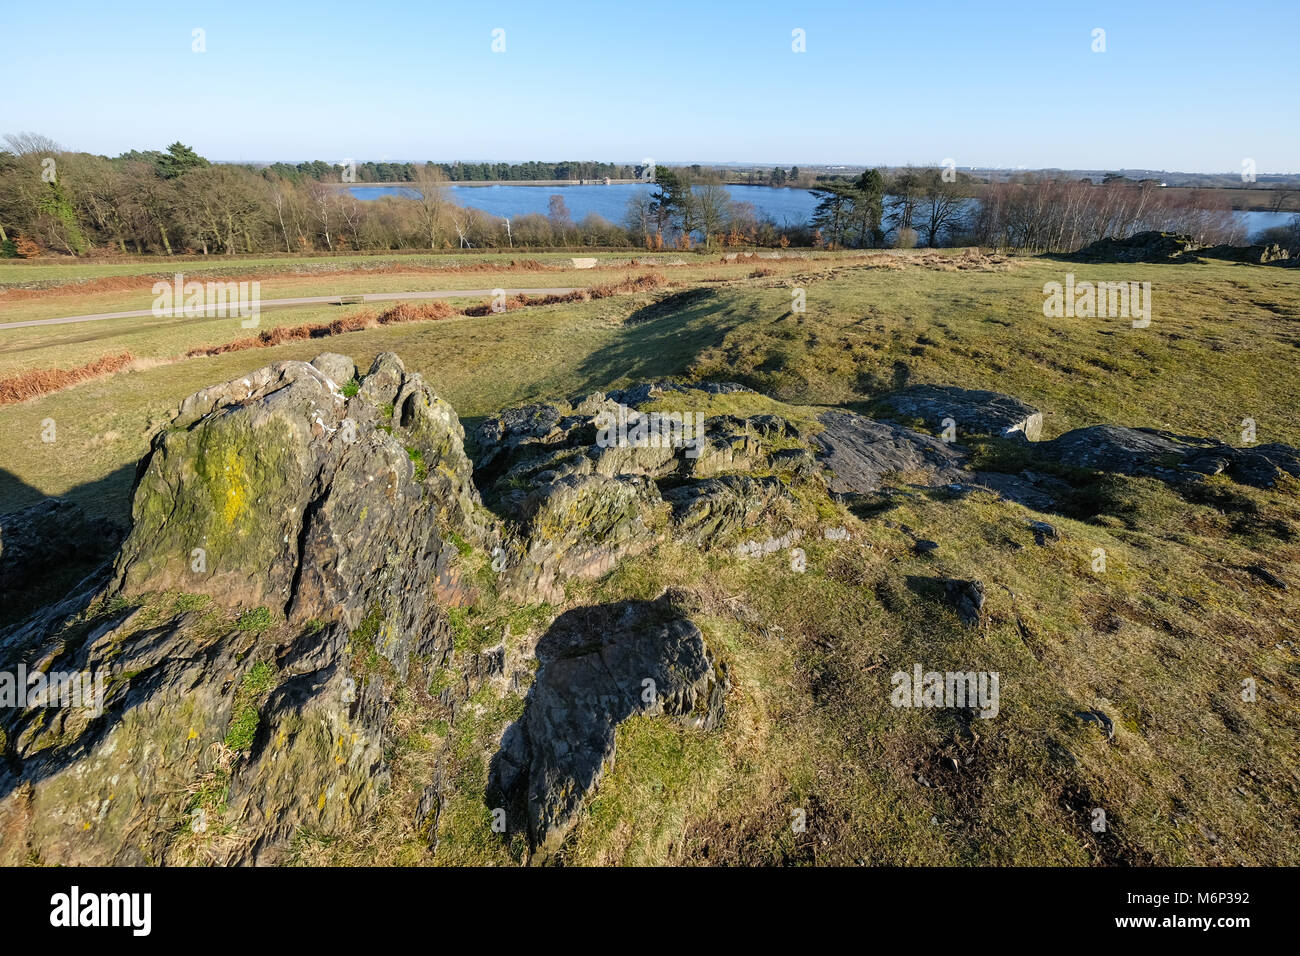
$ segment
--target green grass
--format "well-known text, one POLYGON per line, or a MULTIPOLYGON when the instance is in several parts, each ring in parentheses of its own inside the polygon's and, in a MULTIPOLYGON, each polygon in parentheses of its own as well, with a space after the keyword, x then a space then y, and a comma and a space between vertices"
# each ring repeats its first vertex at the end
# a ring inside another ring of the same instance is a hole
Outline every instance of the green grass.
POLYGON ((423 450, 414 446, 406 446, 405 450, 414 467, 414 479, 418 482, 422 482, 427 478, 428 472, 428 466, 424 459, 423 450))
MULTIPOLYGON (((238 318, 198 317, 136 317, 72 324, 0 330, 0 377, 35 368, 71 368, 126 349, 143 359, 170 359, 199 346, 219 344, 281 326, 327 322, 363 310, 381 310, 393 303, 373 302, 362 306, 316 305, 269 308, 262 312, 257 330, 243 329, 238 318)), ((336 276, 291 275, 261 280, 261 299, 427 290, 489 290, 495 288, 574 288, 611 283, 652 271, 648 266, 603 267, 592 270, 563 269, 552 263, 543 271, 507 269, 510 256, 497 256, 488 261, 501 269, 463 273, 354 273, 336 276)), ((67 287, 56 292, 12 298, 0 293, 0 323, 79 315, 150 309, 153 303, 152 278, 143 278, 136 289, 94 292, 67 287)), ((715 256, 687 256, 686 264, 658 270, 669 280, 688 284, 734 280, 746 274, 744 264, 724 264, 715 256)), ((809 270, 833 270, 845 259, 837 254, 820 253, 818 260, 783 260, 769 265, 782 275, 809 270)), ((484 304, 483 294, 443 300, 456 308, 484 304)), ((3 270, 0 266, 0 291, 3 287, 3 270)))
MULTIPOLYGON (((1300 864, 1293 755, 1300 749, 1294 628, 1300 549, 1300 487, 1288 480, 1262 491, 1219 479, 1180 489, 1149 479, 1060 473, 1072 490, 1046 515, 988 496, 893 485, 896 493, 853 511, 810 485, 797 488, 807 571, 794 573, 785 554, 747 561, 666 541, 597 581, 572 584, 565 607, 687 590, 709 646, 732 670, 727 720, 708 735, 662 720, 630 720, 617 731, 618 754, 558 856, 562 863, 998 864, 1300 864), (917 663, 930 670, 994 670, 1001 675, 1001 714, 994 721, 890 706, 890 675, 917 663), (941 577, 977 578, 987 586, 986 623, 967 630, 935 592, 941 577), (1103 709, 1117 727, 1113 742, 1073 714, 1103 709), (1287 591, 1267 587, 1247 569, 1262 564, 1294 582, 1287 591), (1039 547, 1028 521, 1050 520, 1061 539, 1039 547), (822 527, 848 527, 850 541, 823 541, 822 527), (914 536, 938 542, 929 558, 913 552, 914 536), (1261 688, 1254 703, 1240 698, 1246 676, 1261 688), (1107 832, 1089 827, 1096 808, 1106 810, 1107 832), (808 820, 803 834, 790 828, 796 810, 808 820), (1106 552, 1106 571, 1092 570, 1098 548, 1106 552)), ((699 399, 708 415, 780 413, 810 430, 824 405, 871 411, 882 394, 905 383, 930 382, 1009 392, 1043 408, 1047 435, 1103 421, 1239 440, 1240 419, 1255 418, 1260 440, 1300 444, 1300 399, 1289 389, 1300 347, 1300 273, 1244 266, 1086 266, 1018 259, 1007 272, 846 264, 801 275, 809 311, 789 313, 791 275, 471 319, 402 326, 167 365, 86 384, 0 411, 9 501, 68 491, 95 513, 124 514, 135 461, 182 397, 275 360, 343 351, 365 368, 378 351, 394 350, 454 405, 467 425, 513 401, 565 397, 666 376, 743 381, 771 395, 699 399), (1151 327, 1136 331, 1121 320, 1043 318, 1042 285, 1075 277, 1153 282, 1155 310, 1151 327), (57 418, 59 442, 39 443, 42 418, 57 418)), ((497 598, 486 554, 454 538, 463 572, 483 589, 475 606, 447 609, 456 652, 449 666, 393 685, 392 782, 373 824, 351 834, 300 834, 299 862, 516 865, 523 848, 494 834, 482 794, 501 731, 523 712, 520 694, 482 689, 451 718, 434 706, 437 692, 461 686, 464 657, 503 642, 518 662, 564 607, 516 606, 497 598), (436 768, 455 784, 444 805, 437 856, 414 831, 411 812, 436 768)), ((1028 461, 1017 444, 987 440, 973 446, 980 466, 1018 472, 1028 461)), ((260 692, 242 682, 227 740, 252 742, 260 692)), ((380 667, 372 644, 384 617, 376 607, 351 637, 362 667, 380 667)))
MULTIPOLYGON (((42 282, 73 282, 106 277, 131 276, 170 278, 174 272, 181 271, 199 278, 218 275, 237 275, 242 272, 281 272, 288 274, 354 269, 360 270, 403 265, 452 269, 507 262, 511 260, 532 260, 557 268, 568 266, 573 257, 596 258, 601 264, 624 265, 634 258, 640 262, 665 263, 719 258, 718 254, 670 252, 647 252, 643 250, 542 252, 521 248, 486 252, 353 254, 308 256, 290 255, 227 258, 215 256, 136 257, 108 262, 54 258, 39 260, 0 260, 0 287, 42 282)), ((820 258, 850 258, 855 254, 820 251, 815 254, 820 258)), ((790 250, 793 255, 810 255, 807 251, 790 250)))
POLYGON ((225 746, 236 752, 247 750, 253 743, 259 723, 259 703, 264 694, 273 687, 276 674, 274 667, 267 662, 259 661, 252 666, 244 676, 237 691, 225 740, 225 746))
MULTIPOLYGON (((899 384, 933 382, 1006 391, 1043 408, 1047 436, 1079 426, 1106 422, 1212 435, 1237 444, 1242 418, 1255 418, 1260 440, 1300 444, 1300 394, 1275 385, 1290 378, 1299 349, 1300 276, 1291 270, 1227 265, 1082 267, 1045 260, 1019 260, 1010 272, 842 266, 831 276, 813 277, 807 282, 808 313, 790 315, 789 279, 750 281, 664 296, 658 307, 645 295, 540 308, 496 316, 397 326, 171 364, 88 383, 15 406, 0 408, 0 442, 17 451, 0 480, 0 497, 20 505, 42 494, 71 494, 96 512, 124 516, 133 463, 146 451, 149 435, 167 420, 185 395, 274 361, 311 358, 325 349, 346 352, 365 368, 378 351, 395 350, 470 422, 512 402, 578 394, 650 378, 679 375, 741 381, 797 405, 846 405, 870 411, 872 400, 899 384), (1067 269, 1101 279, 1152 279, 1156 310, 1151 327, 1136 331, 1120 320, 1043 318, 1042 284, 1060 280, 1067 269), (58 443, 41 443, 41 422, 48 417, 58 422, 58 443)), ((105 339, 96 355, 124 343, 105 339)))
POLYGON ((274 625, 274 619, 269 609, 265 605, 242 612, 236 622, 236 627, 241 631, 257 633, 268 629, 274 625))
POLYGON ((992 389, 1015 395, 1043 409, 1045 438, 1087 424, 1107 422, 1211 435, 1238 444, 1243 418, 1256 419, 1262 440, 1300 443, 1300 398, 1273 385, 1290 377, 1300 353, 1300 276, 1291 270, 1225 265, 1167 266, 1086 266, 1028 259, 1009 272, 859 269, 807 285, 807 314, 790 314, 789 291, 774 288, 716 295, 721 341, 701 353, 690 369, 695 376, 736 379, 780 399, 801 404, 859 404, 870 411, 870 399, 907 384, 930 383, 992 389), (1063 280, 1067 270, 1081 279, 1152 281, 1155 310, 1150 328, 1134 330, 1126 319, 1047 319, 1041 314, 1043 283, 1063 280))

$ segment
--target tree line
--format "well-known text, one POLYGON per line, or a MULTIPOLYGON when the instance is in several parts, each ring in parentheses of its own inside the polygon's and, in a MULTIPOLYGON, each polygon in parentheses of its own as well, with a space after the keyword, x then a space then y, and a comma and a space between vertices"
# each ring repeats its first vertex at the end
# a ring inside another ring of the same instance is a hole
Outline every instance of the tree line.
MULTIPOLYGON (((641 167, 609 163, 572 161, 553 163, 542 162, 510 163, 427 163, 362 161, 352 164, 356 183, 411 183, 416 181, 423 167, 433 166, 440 170, 444 179, 450 182, 519 181, 634 179, 641 167)), ((316 160, 297 164, 277 162, 265 167, 272 175, 295 182, 306 180, 338 181, 341 165, 316 160)))
POLYGON ((593 213, 575 222, 557 193, 547 213, 505 218, 458 206, 447 198, 446 187, 458 175, 511 178, 597 178, 600 171, 631 172, 610 164, 398 164, 358 164, 358 181, 409 183, 412 197, 360 201, 345 187, 343 167, 322 163, 262 166, 212 163, 179 141, 161 151, 132 151, 113 158, 65 150, 35 133, 5 136, 7 148, 0 151, 0 257, 35 256, 44 252, 80 256, 107 250, 136 255, 289 253, 472 248, 571 247, 711 249, 742 246, 844 248, 974 245, 1045 252, 1071 251, 1104 236, 1123 237, 1147 228, 1184 232, 1203 242, 1241 241, 1242 232, 1220 192, 1165 191, 1157 184, 1115 180, 1106 184, 1028 177, 983 185, 950 168, 867 169, 856 177, 819 178, 811 188, 817 202, 809 221, 776 221, 748 203, 732 199, 719 171, 705 167, 657 167, 653 189, 637 190, 617 225, 593 213))
MULTIPOLYGON (((530 215, 507 220, 455 205, 447 199, 448 168, 440 164, 406 164, 399 182, 411 184, 414 197, 360 201, 344 187, 344 168, 322 163, 257 167, 212 163, 179 141, 163 151, 132 151, 113 158, 64 150, 46 138, 32 133, 5 136, 8 148, 0 152, 0 257, 34 256, 46 251, 78 257, 106 249, 129 254, 223 254, 333 252, 531 246, 628 246, 632 240, 626 230, 595 215, 576 223, 565 217, 530 215)), ((567 165, 518 164, 512 168, 517 176, 568 172, 567 165)), ((572 164, 583 173, 599 167, 622 170, 607 164, 572 164)), ((501 173, 503 163, 474 173, 501 173)))

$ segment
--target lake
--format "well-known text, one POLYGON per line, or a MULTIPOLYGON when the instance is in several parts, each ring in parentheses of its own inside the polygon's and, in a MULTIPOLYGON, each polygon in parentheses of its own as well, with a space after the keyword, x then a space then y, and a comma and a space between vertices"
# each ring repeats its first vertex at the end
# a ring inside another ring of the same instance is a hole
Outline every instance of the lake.
MULTIPOLYGON (((491 215, 511 218, 531 213, 547 214, 550 195, 562 195, 575 223, 593 212, 614 223, 623 223, 629 199, 639 193, 648 193, 655 188, 652 183, 638 184, 543 186, 509 185, 476 186, 448 185, 445 189, 446 198, 458 205, 481 210, 491 215)), ((760 217, 769 217, 780 226, 793 226, 806 224, 818 200, 807 190, 734 185, 726 187, 733 201, 753 203, 760 217)), ((385 197, 414 198, 420 196, 417 189, 403 185, 361 185, 349 187, 349 191, 359 199, 370 200, 385 197)))
MULTIPOLYGON (((551 194, 563 196, 571 217, 576 222, 593 212, 618 225, 624 221, 628 200, 638 193, 654 190, 654 184, 631 184, 546 186, 506 185, 479 186, 448 185, 445 190, 448 199, 460 206, 478 209, 491 215, 511 218, 532 213, 546 215, 551 194)), ((770 218, 780 227, 800 226, 808 222, 817 203, 816 197, 806 189, 732 185, 726 187, 733 201, 752 203, 761 218, 770 218)), ((1234 214, 1252 237, 1262 230, 1287 224, 1297 213, 1238 211, 1234 214)), ((419 198, 419 190, 407 185, 356 185, 348 188, 351 194, 363 201, 385 197, 419 198)))

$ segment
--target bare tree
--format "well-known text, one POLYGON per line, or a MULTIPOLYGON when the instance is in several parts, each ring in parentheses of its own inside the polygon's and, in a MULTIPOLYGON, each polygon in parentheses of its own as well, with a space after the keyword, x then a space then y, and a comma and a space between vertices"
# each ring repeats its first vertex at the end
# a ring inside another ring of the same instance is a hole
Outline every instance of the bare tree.
POLYGON ((64 151, 58 143, 48 137, 38 133, 24 132, 5 134, 3 138, 15 154, 19 156, 45 155, 46 156, 58 154, 64 151))
POLYGON ((723 233, 731 215, 731 201, 730 194, 720 181, 712 181, 704 184, 695 191, 695 203, 698 214, 698 227, 705 237, 706 243, 723 233))
POLYGON ((331 232, 331 219, 330 212, 333 205, 331 198, 331 188, 322 183, 313 182, 307 187, 312 217, 320 224, 320 229, 328 250, 333 252, 333 244, 331 232))
POLYGON ((929 170, 922 178, 921 198, 918 204, 919 224, 925 235, 925 244, 932 248, 937 246, 942 233, 952 231, 961 221, 965 212, 965 202, 957 183, 945 181, 940 170, 929 170))
POLYGON ((419 194, 418 200, 424 234, 427 238, 430 249, 437 249, 440 231, 446 215, 447 202, 445 196, 445 178, 440 167, 428 163, 416 168, 414 184, 419 194))

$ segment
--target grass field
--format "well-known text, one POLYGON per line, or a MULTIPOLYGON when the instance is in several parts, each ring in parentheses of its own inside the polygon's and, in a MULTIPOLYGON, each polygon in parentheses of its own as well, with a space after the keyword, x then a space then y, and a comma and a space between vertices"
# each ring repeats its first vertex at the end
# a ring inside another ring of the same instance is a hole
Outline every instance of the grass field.
MULTIPOLYGON (((27 261, 11 260, 0 263, 0 287, 87 281, 95 279, 124 276, 168 276, 178 270, 197 275, 231 275, 250 272, 301 272, 383 268, 388 265, 456 269, 487 263, 496 263, 513 256, 496 253, 442 253, 407 253, 323 256, 271 255, 241 257, 191 256, 117 258, 104 262, 73 262, 56 259, 27 261)), ((525 254, 522 250, 515 258, 536 260, 543 263, 560 265, 586 252, 525 254)), ((593 253, 602 258, 627 260, 631 254, 593 253)), ((671 254, 660 254, 657 258, 670 259, 671 254)))
MULTIPOLYGON (((299 256, 219 257, 215 256, 129 257, 104 262, 60 260, 0 260, 0 289, 31 287, 41 289, 66 284, 121 277, 169 278, 178 270, 202 279, 210 276, 273 273, 308 275, 343 270, 440 270, 444 272, 503 267, 511 261, 534 263, 549 269, 571 268, 572 258, 595 258, 599 267, 685 263, 718 261, 721 253, 576 250, 561 252, 536 252, 524 249, 515 251, 440 253, 401 253, 327 256, 299 256)), ((852 251, 790 250, 784 254, 807 259, 854 259, 862 254, 852 251)))
MULTIPOLYGON (((664 294, 543 307, 504 315, 380 329, 203 359, 161 364, 198 346, 248 336, 232 319, 130 319, 0 331, 0 377, 31 368, 75 366, 124 349, 159 364, 0 409, 0 441, 11 451, 7 495, 17 505, 39 494, 63 494, 128 469, 144 451, 151 433, 191 391, 281 358, 308 358, 325 348, 347 352, 364 364, 380 350, 397 351, 470 419, 516 401, 588 391, 660 375, 740 381, 787 402, 860 407, 901 384, 927 382, 1000 390, 1044 408, 1047 437, 1077 426, 1104 422, 1164 428, 1236 441, 1244 417, 1255 418, 1260 440, 1300 444, 1300 398, 1288 387, 1300 348, 1300 277, 1291 271, 1235 265, 1078 266, 1045 259, 1015 259, 993 270, 957 269, 946 263, 904 266, 891 259, 883 264, 764 262, 776 274, 751 279, 752 263, 715 283, 671 273, 676 288, 664 294), (1042 286, 1069 271, 1094 279, 1152 281, 1154 305, 1152 326, 1137 331, 1122 319, 1044 319, 1042 286), (40 422, 49 417, 59 424, 60 440, 51 446, 40 441, 40 422), (791 288, 806 288, 807 312, 791 312, 791 288)), ((261 328, 329 320, 362 307, 319 306, 266 311, 261 328)), ((503 284, 532 284, 537 273, 490 273, 503 284)), ((75 296, 59 297, 67 315, 94 310, 75 296)), ((94 493, 95 508, 121 511, 126 501, 94 493)), ((312 294, 306 280, 294 279, 293 293, 312 294)))
MULTIPOLYGON (((850 542, 810 541, 807 574, 789 574, 780 557, 750 562, 669 543, 568 594, 568 604, 658 595, 668 585, 690 589, 705 636, 734 669, 726 724, 714 735, 640 718, 619 728, 617 757, 562 855, 569 863, 1300 864, 1300 723, 1295 706, 1297 589, 1265 588, 1245 569, 1262 562, 1300 583, 1300 491, 1293 482, 1258 491, 1219 478, 1182 492, 1154 480, 1106 477, 1049 516, 982 494, 958 495, 906 485, 874 512, 854 512, 826 498, 813 505, 853 532, 850 542), (1003 674, 1003 719, 988 722, 888 706, 889 672, 915 660, 933 669, 991 669, 1003 674), (989 624, 971 632, 915 582, 938 574, 986 582, 989 624), (1094 706, 1115 718, 1115 741, 1070 715, 1094 706), (1039 548, 1024 524, 1039 517, 1057 525, 1062 541, 1039 548), (900 524, 939 544, 933 558, 916 555, 900 524), (1238 692, 1243 674, 1260 681, 1259 704, 1243 703, 1238 692), (736 620, 738 599, 767 624, 761 632, 736 620), (1111 555, 1108 574, 1091 573, 1088 558, 1098 546, 1111 555), (809 835, 790 831, 794 809, 814 820, 809 835), (1095 808, 1106 809, 1106 831, 1089 827, 1095 808)), ((379 351, 395 351, 455 406, 467 427, 500 407, 665 377, 739 381, 791 405, 872 410, 874 399, 905 383, 938 383, 1008 392, 1045 410, 1045 437, 1096 422, 1151 426, 1238 443, 1242 418, 1256 419, 1259 441, 1300 445, 1300 400, 1293 386, 1300 349, 1300 273, 1245 265, 1075 265, 1049 259, 976 260, 915 254, 891 259, 677 266, 665 291, 380 328, 204 358, 169 361, 187 348, 247 334, 207 322, 116 321, 0 332, 0 372, 77 363, 124 349, 159 362, 0 409, 0 512, 51 494, 72 496, 93 513, 125 518, 135 464, 185 395, 274 361, 342 351, 365 367, 379 351), (1043 318, 1043 285, 1071 273, 1089 279, 1152 282, 1152 325, 1135 330, 1126 319, 1043 318), (806 291, 807 312, 792 311, 794 288, 806 291), (40 441, 46 420, 57 423, 57 441, 40 441)), ((520 701, 483 698, 454 729, 430 718, 399 691, 395 717, 407 733, 393 751, 393 782, 375 826, 357 834, 302 834, 294 850, 300 863, 428 863, 410 814, 450 733, 457 791, 446 807, 438 863, 515 863, 518 855, 491 834, 482 795, 492 744, 520 701)), ((456 278, 512 286, 581 284, 566 273, 496 271, 456 278)), ((263 323, 316 321, 340 308, 268 311, 263 323)), ((99 311, 76 294, 58 294, 61 314, 99 311)), ((285 275, 275 287, 310 295, 311 278, 285 275)), ((349 290, 407 277, 358 275, 349 290)))

